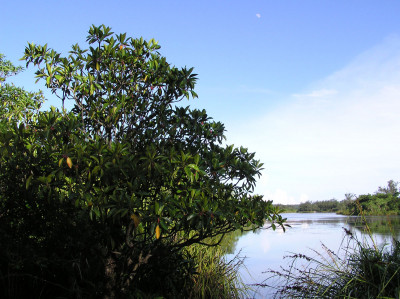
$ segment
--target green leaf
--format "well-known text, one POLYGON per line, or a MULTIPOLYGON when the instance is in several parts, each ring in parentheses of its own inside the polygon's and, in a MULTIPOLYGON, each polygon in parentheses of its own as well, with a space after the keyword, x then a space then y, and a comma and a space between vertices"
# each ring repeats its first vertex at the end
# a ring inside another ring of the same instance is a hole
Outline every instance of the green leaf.
POLYGON ((190 178, 192 174, 192 173, 189 167, 185 167, 184 170, 188 178, 190 178))
POLYGON ((160 224, 164 231, 168 231, 168 227, 162 218, 160 221, 160 224))
POLYGON ((187 166, 197 171, 199 171, 200 170, 198 166, 194 164, 190 164, 187 166))
POLYGON ((95 87, 93 83, 91 84, 90 85, 90 89, 89 94, 92 95, 93 95, 94 91, 95 91, 95 87))
POLYGON ((188 222, 189 221, 198 215, 196 214, 190 214, 187 218, 188 222))
POLYGON ((100 211, 98 207, 94 207, 93 210, 93 211, 98 218, 100 218, 100 211))
POLYGON ((30 185, 31 181, 33 177, 33 174, 31 174, 28 178, 26 182, 26 189, 28 189, 30 185))
POLYGON ((49 75, 52 73, 51 67, 50 64, 46 63, 47 73, 48 71, 49 75))

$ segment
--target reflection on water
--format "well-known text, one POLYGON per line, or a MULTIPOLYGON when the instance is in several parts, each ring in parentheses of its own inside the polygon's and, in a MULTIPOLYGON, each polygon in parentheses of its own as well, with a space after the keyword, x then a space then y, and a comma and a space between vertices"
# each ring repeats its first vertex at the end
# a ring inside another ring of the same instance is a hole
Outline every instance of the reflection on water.
POLYGON ((400 216, 391 215, 385 216, 366 216, 362 217, 358 216, 347 216, 328 213, 290 213, 286 214, 281 214, 288 219, 287 223, 294 227, 296 226, 307 227, 311 224, 316 225, 321 225, 335 227, 344 227, 358 230, 359 232, 366 233, 366 228, 365 224, 366 222, 371 232, 376 235, 390 237, 394 235, 398 237, 400 230, 400 216))
MULTIPOLYGON (((282 229, 272 230, 261 230, 256 233, 249 233, 232 238, 234 245, 230 244, 232 250, 228 257, 231 257, 241 251, 240 255, 246 257, 245 264, 248 270, 243 270, 241 274, 244 281, 249 284, 258 283, 262 282, 266 277, 265 271, 269 269, 280 269, 280 266, 286 266, 289 261, 283 258, 293 253, 302 253, 314 256, 317 254, 312 249, 319 251, 322 249, 321 244, 325 245, 330 249, 336 252, 339 249, 345 235, 343 228, 349 229, 361 239, 366 238, 364 222, 362 218, 357 216, 348 216, 338 215, 331 213, 289 213, 281 215, 287 218, 287 222, 291 227, 284 233, 282 229)), ((389 243, 393 235, 399 240, 400 235, 400 216, 368 216, 364 218, 373 234, 374 239, 378 244, 389 243)), ((270 296, 268 289, 260 289, 253 296, 256 298, 269 298, 270 296)))

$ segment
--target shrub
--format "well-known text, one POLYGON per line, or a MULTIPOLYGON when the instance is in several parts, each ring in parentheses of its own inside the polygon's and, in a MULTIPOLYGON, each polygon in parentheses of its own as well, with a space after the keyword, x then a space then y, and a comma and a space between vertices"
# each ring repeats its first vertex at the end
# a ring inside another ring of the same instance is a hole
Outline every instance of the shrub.
POLYGON ((46 86, 61 99, 62 108, 11 117, 4 130, 0 130, 0 282, 6 286, 4 294, 21 291, 32 296, 83 298, 113 297, 122 298, 149 291, 165 296, 172 294, 186 281, 182 278, 192 269, 190 263, 186 263, 183 250, 187 247, 250 225, 260 227, 269 219, 273 228, 285 222, 271 203, 252 193, 263 165, 246 148, 223 144, 225 130, 222 123, 213 121, 205 111, 177 105, 184 99, 197 96, 194 89, 197 78, 192 69, 172 67, 158 51, 160 47, 156 41, 130 38, 123 34, 114 34, 108 26, 91 27, 87 38, 88 50, 75 44, 66 58, 46 46, 30 44, 26 47, 24 57, 28 66, 32 64, 37 67, 36 78, 45 80, 46 86), (72 101, 73 109, 67 112, 65 101, 72 101))

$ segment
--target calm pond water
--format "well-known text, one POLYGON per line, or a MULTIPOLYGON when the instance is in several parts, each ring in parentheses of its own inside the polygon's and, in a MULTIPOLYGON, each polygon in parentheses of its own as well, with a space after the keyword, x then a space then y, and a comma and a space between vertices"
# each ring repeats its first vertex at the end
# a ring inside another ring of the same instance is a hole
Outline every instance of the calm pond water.
MULTIPOLYGON (((314 249, 319 252, 323 252, 322 243, 330 249, 337 252, 345 236, 344 228, 349 229, 361 239, 366 238, 361 218, 356 216, 349 216, 337 215, 333 213, 287 213, 282 215, 287 218, 287 222, 292 227, 283 232, 282 228, 274 231, 271 229, 260 230, 255 233, 246 233, 240 236, 236 242, 232 253, 227 256, 228 259, 239 253, 239 256, 246 257, 245 262, 246 269, 241 269, 241 276, 246 284, 262 283, 268 276, 264 272, 270 269, 280 270, 280 266, 286 267, 290 260, 283 257, 294 253, 301 253, 316 257, 316 254, 310 249, 314 249)), ((370 228, 373 233, 373 237, 377 244, 390 243, 393 234, 399 239, 400 234, 400 216, 371 216, 366 218, 370 228)), ((259 288, 252 293, 251 298, 270 298, 273 290, 265 288, 259 288)))

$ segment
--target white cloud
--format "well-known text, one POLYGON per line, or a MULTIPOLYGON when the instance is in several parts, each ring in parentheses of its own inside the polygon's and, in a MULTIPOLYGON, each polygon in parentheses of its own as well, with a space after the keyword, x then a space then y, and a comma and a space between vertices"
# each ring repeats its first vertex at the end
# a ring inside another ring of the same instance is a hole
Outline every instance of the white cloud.
POLYGON ((308 201, 309 198, 308 195, 303 193, 303 194, 300 195, 300 200, 301 202, 305 202, 308 201))
POLYGON ((256 16, 257 18, 261 18, 261 14, 257 13, 256 16))
POLYGON ((315 83, 306 90, 293 96, 280 107, 247 124, 239 124, 229 131, 236 133, 227 138, 237 144, 244 144, 257 153, 256 157, 264 163, 266 169, 257 186, 257 192, 276 202, 287 203, 303 202, 308 199, 313 201, 333 198, 342 199, 347 191, 355 194, 374 192, 379 185, 384 185, 388 179, 399 180, 400 158, 400 38, 390 37, 381 44, 357 57, 352 63, 324 79, 315 83))
POLYGON ((266 192, 268 193, 264 194, 264 198, 267 200, 272 199, 277 202, 284 202, 289 204, 292 203, 294 204, 295 203, 294 198, 293 196, 289 196, 286 191, 285 191, 281 189, 277 189, 272 192, 266 192))

